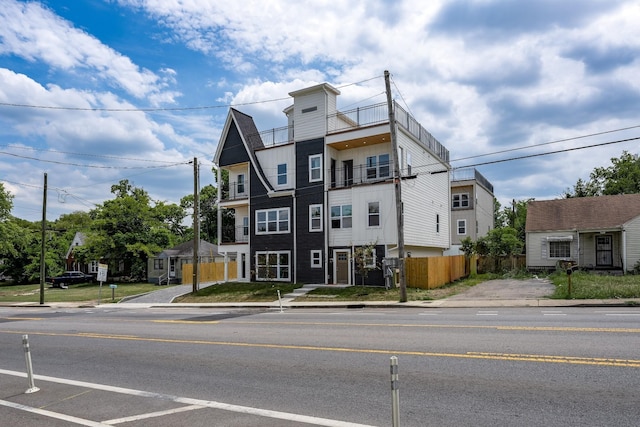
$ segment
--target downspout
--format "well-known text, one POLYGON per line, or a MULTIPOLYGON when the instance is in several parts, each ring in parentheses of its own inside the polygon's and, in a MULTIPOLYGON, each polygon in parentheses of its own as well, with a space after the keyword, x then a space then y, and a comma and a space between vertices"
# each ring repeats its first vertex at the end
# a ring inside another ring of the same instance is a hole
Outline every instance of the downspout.
POLYGON ((623 274, 626 274, 627 270, 627 246, 626 237, 627 237, 625 228, 623 228, 622 231, 622 262, 623 274))
POLYGON ((297 259, 297 254, 298 250, 297 245, 297 205, 296 190, 294 190, 292 197, 293 205, 292 222, 293 222, 292 226, 293 230, 293 260, 294 272, 293 283, 297 283, 297 266, 298 268, 297 259))

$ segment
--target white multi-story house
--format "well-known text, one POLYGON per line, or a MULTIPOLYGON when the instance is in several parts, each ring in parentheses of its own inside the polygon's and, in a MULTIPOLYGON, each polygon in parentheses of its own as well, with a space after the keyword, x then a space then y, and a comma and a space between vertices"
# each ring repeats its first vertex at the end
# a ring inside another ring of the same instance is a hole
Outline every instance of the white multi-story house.
POLYGON ((340 91, 328 84, 321 84, 290 93, 294 103, 284 110, 288 126, 258 133, 252 118, 234 109, 229 112, 214 159, 221 184, 223 170, 228 172, 228 188, 219 184, 219 251, 237 262, 239 280, 277 280, 301 283, 360 283, 353 260, 356 247, 373 245, 372 269, 367 278, 367 284, 383 284, 382 259, 399 257, 396 203, 400 203, 404 214, 404 256, 440 256, 450 245, 450 217, 449 152, 409 114, 396 104, 394 108, 398 150, 392 149, 388 108, 386 103, 344 111, 337 111, 336 102, 340 91), (223 210, 233 209, 234 224, 229 228, 221 223, 223 210), (394 158, 397 154, 401 169, 400 179, 394 179, 394 158), (401 185, 402 201, 396 201, 395 184, 401 185))
POLYGON ((448 254, 458 254, 462 240, 468 237, 475 242, 479 238, 487 235, 494 227, 494 199, 493 186, 480 172, 473 168, 464 168, 451 170, 451 249, 448 254))

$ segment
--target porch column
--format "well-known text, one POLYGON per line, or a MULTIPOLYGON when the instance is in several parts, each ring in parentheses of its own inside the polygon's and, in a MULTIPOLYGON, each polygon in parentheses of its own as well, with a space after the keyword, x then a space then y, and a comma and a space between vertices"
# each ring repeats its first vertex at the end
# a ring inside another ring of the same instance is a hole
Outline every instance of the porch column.
POLYGON ((228 265, 229 259, 228 255, 225 251, 224 256, 224 281, 227 282, 229 281, 228 269, 228 265))

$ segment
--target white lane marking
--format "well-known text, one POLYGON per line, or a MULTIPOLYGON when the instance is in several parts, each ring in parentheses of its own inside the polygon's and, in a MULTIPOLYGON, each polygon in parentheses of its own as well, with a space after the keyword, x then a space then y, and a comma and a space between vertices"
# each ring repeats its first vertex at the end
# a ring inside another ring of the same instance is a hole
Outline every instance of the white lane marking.
POLYGON ((109 425, 80 418, 33 407, 28 406, 8 401, 0 400, 0 405, 12 408, 45 416, 51 418, 57 419, 84 426, 93 427, 109 427, 109 425))
POLYGON ((110 425, 114 425, 129 422, 152 418, 156 417, 160 417, 193 410, 206 408, 206 406, 198 405, 189 405, 189 406, 167 410, 143 414, 104 421, 103 424, 110 425))
MULTIPOLYGON (((373 427, 373 426, 336 420, 303 415, 230 404, 219 402, 181 397, 133 389, 124 388, 94 383, 72 380, 41 375, 34 375, 35 379, 39 380, 88 388, 110 392, 142 397, 153 398, 190 405, 203 406, 208 408, 219 409, 234 412, 304 423, 321 426, 332 427, 373 427)), ((27 373, 0 369, 0 374, 11 375, 19 377, 26 377, 27 373)), ((95 423, 83 425, 102 427, 108 424, 95 423)))
POLYGON ((498 314, 498 312, 496 311, 478 311, 476 314, 476 315, 481 316, 497 316, 498 314))
POLYGON ((442 313, 440 312, 422 312, 424 313, 419 313, 420 316, 434 316, 439 315, 442 313))
POLYGON ((561 311, 542 311, 542 314, 545 316, 566 316, 566 314, 561 311))

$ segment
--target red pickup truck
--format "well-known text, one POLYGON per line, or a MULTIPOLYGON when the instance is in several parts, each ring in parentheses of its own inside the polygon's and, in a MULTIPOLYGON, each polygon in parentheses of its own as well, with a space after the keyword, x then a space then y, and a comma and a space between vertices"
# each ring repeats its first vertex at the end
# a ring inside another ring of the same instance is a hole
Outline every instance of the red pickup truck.
POLYGON ((92 275, 88 274, 78 271, 65 271, 62 275, 45 279, 49 283, 54 287, 58 287, 62 289, 66 289, 70 284, 89 283, 93 282, 96 278, 92 275))

